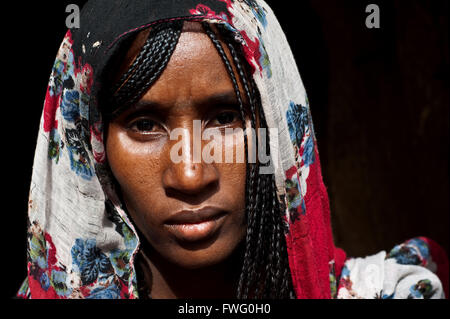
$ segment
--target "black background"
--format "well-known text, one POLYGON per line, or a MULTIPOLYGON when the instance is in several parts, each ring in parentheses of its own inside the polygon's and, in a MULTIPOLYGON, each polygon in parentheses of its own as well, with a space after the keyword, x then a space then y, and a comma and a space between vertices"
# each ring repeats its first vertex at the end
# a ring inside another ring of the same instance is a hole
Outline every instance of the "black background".
MULTIPOLYGON (((428 236, 436 240, 448 251, 449 245, 448 157, 449 91, 448 0, 442 0, 325 0, 277 1, 268 1, 278 18, 292 47, 309 96, 318 140, 325 182, 329 191, 336 244, 354 256, 361 256, 388 249, 406 239, 420 235, 428 236), (377 3, 381 9, 381 29, 377 30, 365 28, 365 8, 370 3, 377 3)), ((13 2, 3 6, 2 33, 2 151, 3 189, 2 193, 4 242, 2 256, 3 278, 5 282, 3 292, 6 296, 13 296, 26 275, 26 210, 36 138, 48 79, 55 56, 65 32, 66 6, 70 3, 82 5, 84 1, 55 1, 13 2)))

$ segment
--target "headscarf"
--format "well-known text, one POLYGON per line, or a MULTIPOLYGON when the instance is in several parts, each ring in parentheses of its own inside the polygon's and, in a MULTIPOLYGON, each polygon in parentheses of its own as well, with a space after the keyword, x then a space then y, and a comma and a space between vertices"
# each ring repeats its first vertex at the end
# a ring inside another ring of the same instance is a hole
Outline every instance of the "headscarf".
POLYGON ((96 0, 87 2, 81 13, 81 28, 69 30, 62 43, 55 61, 47 90, 35 155, 29 202, 28 261, 28 277, 18 295, 31 298, 138 298, 137 281, 134 263, 140 244, 137 233, 112 185, 106 162, 103 124, 98 102, 98 94, 106 67, 122 44, 138 32, 160 23, 179 20, 200 21, 223 25, 231 32, 242 47, 261 97, 262 105, 268 127, 277 129, 269 132, 278 198, 286 204, 285 218, 289 228, 286 238, 292 280, 297 298, 331 298, 336 296, 340 274, 346 258, 345 252, 334 247, 330 218, 328 196, 322 179, 319 155, 307 96, 294 58, 284 33, 273 12, 265 2, 260 0, 96 0))

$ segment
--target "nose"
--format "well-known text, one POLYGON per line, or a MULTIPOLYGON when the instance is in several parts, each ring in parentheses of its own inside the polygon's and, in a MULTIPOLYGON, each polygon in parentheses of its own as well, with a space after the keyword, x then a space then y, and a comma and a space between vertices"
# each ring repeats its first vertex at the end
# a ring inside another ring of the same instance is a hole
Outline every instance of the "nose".
POLYGON ((164 170, 162 183, 167 195, 189 203, 193 205, 199 204, 207 199, 218 191, 220 175, 217 167, 213 164, 208 164, 201 161, 195 161, 194 163, 191 147, 186 147, 187 153, 183 154, 183 160, 176 162, 170 160, 168 167, 164 170))
POLYGON ((166 171, 163 177, 163 183, 166 190, 170 190, 189 195, 196 195, 214 187, 219 182, 218 174, 215 168, 211 164, 195 163, 182 163, 176 164, 172 164, 166 171))

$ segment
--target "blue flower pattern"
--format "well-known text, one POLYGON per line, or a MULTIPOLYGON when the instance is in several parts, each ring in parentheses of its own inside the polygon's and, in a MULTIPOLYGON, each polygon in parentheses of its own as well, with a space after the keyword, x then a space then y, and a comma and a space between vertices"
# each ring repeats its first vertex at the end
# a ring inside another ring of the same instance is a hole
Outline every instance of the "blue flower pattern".
POLYGON ((67 297, 71 294, 72 290, 67 287, 66 282, 67 278, 67 274, 66 272, 53 270, 51 274, 51 282, 53 287, 58 295, 58 296, 63 297, 67 297))
POLYGON ((92 286, 92 289, 86 299, 121 299, 121 286, 128 283, 133 270, 130 264, 131 255, 136 246, 137 240, 129 231, 124 223, 123 228, 125 243, 128 249, 122 250, 112 250, 109 257, 105 254, 97 247, 95 239, 81 240, 83 239, 77 239, 72 249, 72 259, 74 267, 74 271, 80 273, 83 286, 92 286))
POLYGON ((71 252, 72 254, 73 264, 78 267, 78 269, 81 274, 81 278, 83 285, 89 285, 95 282, 99 277, 99 275, 108 275, 112 273, 112 266, 110 261, 108 257, 104 254, 101 251, 96 245, 96 241, 93 239, 91 239, 84 241, 78 238, 71 252))
POLYGON ((62 93, 63 87, 64 82, 71 79, 71 75, 74 69, 74 58, 72 50, 68 50, 68 54, 67 61, 64 61, 58 58, 56 59, 52 69, 51 79, 52 78, 51 84, 49 87, 49 92, 51 96, 58 96, 62 93))
POLYGON ((71 165, 71 169, 79 176, 86 180, 91 180, 94 174, 93 167, 91 164, 89 157, 84 145, 82 143, 79 136, 79 131, 76 129, 66 129, 66 135, 67 147, 69 155, 71 165))
POLYGON ((95 288, 91 293, 86 299, 120 299, 120 289, 114 284, 112 284, 105 288, 95 288))
POLYGON ((46 272, 43 272, 40 278, 40 283, 42 288, 46 291, 49 289, 50 285, 50 280, 46 272))
POLYGON ((299 146, 301 145, 305 132, 308 122, 308 111, 306 107, 298 105, 291 101, 289 108, 287 112, 287 119, 290 136, 292 142, 299 146))
POLYGON ((80 105, 80 93, 76 90, 65 90, 60 106, 61 110, 61 112, 65 120, 71 123, 73 123, 80 118, 79 103, 80 105))
POLYGON ((421 265, 429 259, 430 254, 428 246, 424 241, 418 238, 410 240, 403 244, 395 246, 389 253, 387 258, 394 258, 397 263, 405 265, 421 265))
POLYGON ((266 12, 265 10, 260 4, 253 0, 244 0, 245 3, 251 8, 252 12, 265 29, 266 28, 268 23, 267 20, 266 16, 266 12))
POLYGON ((426 279, 427 280, 422 280, 420 281, 416 284, 410 287, 410 294, 407 299, 429 299, 433 293, 433 288, 430 280, 426 279))
POLYGON ((306 142, 304 150, 303 157, 304 166, 307 167, 313 164, 315 160, 315 148, 314 141, 312 137, 313 136, 309 136, 306 142))
POLYGON ((307 131, 309 130, 311 134, 309 134, 305 142, 304 147, 303 157, 302 158, 304 167, 307 167, 311 165, 315 162, 315 145, 313 135, 312 126, 309 122, 309 113, 308 108, 301 105, 298 105, 293 102, 291 102, 288 110, 286 115, 287 119, 289 132, 292 143, 296 146, 298 151, 301 147, 307 131))

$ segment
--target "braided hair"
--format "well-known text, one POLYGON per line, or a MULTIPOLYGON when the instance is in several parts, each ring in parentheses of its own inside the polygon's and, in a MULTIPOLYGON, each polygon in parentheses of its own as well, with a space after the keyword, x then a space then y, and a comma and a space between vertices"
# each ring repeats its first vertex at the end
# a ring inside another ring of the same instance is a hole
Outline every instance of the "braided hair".
MULTIPOLYGON (((284 205, 277 199, 275 179, 273 174, 259 174, 260 164, 247 161, 246 192, 246 211, 247 231, 241 272, 236 293, 237 299, 282 299, 295 298, 289 266, 285 237, 286 230, 283 216, 285 209, 284 205)), ((113 110, 111 117, 138 102, 143 95, 158 79, 166 67, 174 51, 180 37, 183 25, 182 20, 168 23, 161 23, 151 29, 147 39, 133 63, 117 82, 110 87, 108 103, 113 110)), ((267 128, 266 122, 259 94, 253 79, 249 77, 248 65, 241 63, 243 54, 234 43, 233 39, 226 29, 218 25, 214 31, 208 23, 202 22, 203 28, 213 43, 222 59, 231 78, 238 102, 240 106, 240 112, 243 123, 249 117, 252 128, 256 128, 258 122, 260 128, 267 128), (244 99, 238 85, 239 79, 243 85, 245 96, 249 106, 244 106, 244 99), (232 57, 232 62, 228 59, 223 46, 224 42, 232 57), (238 74, 233 71, 233 64, 236 69, 238 74)), ((246 155, 248 153, 248 141, 244 138, 246 155)), ((267 137, 265 146, 268 150, 270 142, 267 137)))

